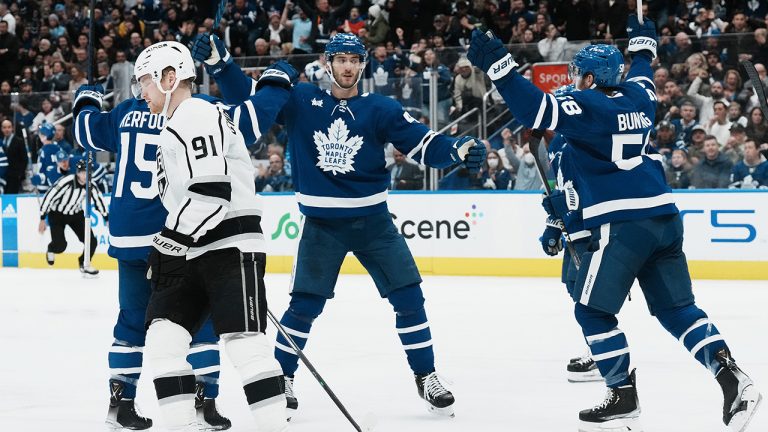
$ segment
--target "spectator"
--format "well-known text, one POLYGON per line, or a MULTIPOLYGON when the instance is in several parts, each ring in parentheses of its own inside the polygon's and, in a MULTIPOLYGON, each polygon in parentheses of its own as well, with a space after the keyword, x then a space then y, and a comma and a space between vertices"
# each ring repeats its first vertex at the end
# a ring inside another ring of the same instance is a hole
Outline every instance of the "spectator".
POLYGON ((529 27, 523 31, 523 34, 521 44, 517 45, 517 50, 515 53, 515 57, 521 64, 528 63, 534 63, 543 62, 544 60, 539 51, 539 47, 535 41, 534 33, 529 27))
POLYGON ((550 24, 547 28, 546 34, 546 38, 539 41, 538 44, 538 48, 539 52, 546 62, 557 62, 565 60, 565 49, 567 42, 566 38, 560 36, 556 26, 554 24, 550 24))
POLYGON ((70 75, 66 73, 64 63, 58 60, 52 63, 51 68, 52 73, 51 80, 55 91, 66 91, 69 87, 69 83, 71 79, 70 75))
POLYGON ((706 130, 702 125, 698 124, 692 128, 691 135, 691 140, 689 144, 682 141, 676 143, 678 147, 686 148, 688 154, 688 158, 692 165, 695 165, 704 158, 703 148, 704 150, 704 140, 706 136, 706 130))
POLYGON ((676 147, 677 138, 675 132, 675 126, 669 121, 663 119, 656 127, 656 134, 655 147, 660 154, 670 157, 674 148, 676 147))
MULTIPOLYGON (((314 52, 323 52, 325 46, 328 42, 330 38, 330 33, 336 29, 340 23, 339 17, 345 16, 347 11, 352 6, 353 0, 343 0, 340 5, 332 9, 329 4, 329 0, 315 0, 314 8, 309 4, 307 0, 298 0, 298 4, 310 19, 312 24, 309 42, 312 46, 314 52)), ((388 12, 382 10, 382 16, 388 21, 388 12)))
POLYGON ((760 152, 757 143, 752 139, 748 139, 744 144, 744 153, 743 160, 739 161, 733 168, 730 175, 730 183, 729 188, 742 189, 768 188, 768 163, 765 158, 760 152))
POLYGON ((666 179, 669 186, 673 189, 688 189, 690 186, 691 164, 688 160, 688 155, 685 149, 677 148, 672 153, 670 162, 665 171, 666 179))
POLYGON ((390 190, 419 190, 423 189, 423 182, 424 174, 418 166, 408 162, 403 154, 396 149, 393 149, 393 154, 394 162, 387 167, 390 172, 390 190))
MULTIPOLYGON (((675 125, 675 129, 678 135, 678 139, 686 143, 690 143, 691 139, 691 133, 694 126, 698 124, 696 120, 696 106, 691 102, 686 100, 680 107, 680 114, 681 118, 671 121, 675 125)), ((671 82, 668 82, 667 85, 668 87, 671 82)))
POLYGON ((393 88, 393 82, 396 78, 396 70, 401 64, 400 59, 395 55, 388 55, 385 46, 379 45, 373 51, 371 58, 366 66, 365 77, 373 79, 374 92, 386 95, 392 95, 394 91, 393 88))
POLYGON ((668 118, 679 115, 682 104, 686 101, 686 98, 676 81, 672 79, 670 79, 665 82, 663 89, 663 93, 658 96, 659 105, 656 113, 657 119, 668 118))
POLYGON ((291 176, 286 173, 284 166, 284 159, 282 155, 278 154, 273 154, 269 156, 269 167, 265 169, 261 169, 259 174, 256 179, 256 190, 259 192, 278 192, 293 191, 293 186, 291 176))
POLYGON ((759 28, 755 30, 754 37, 755 41, 754 54, 747 53, 745 54, 751 55, 751 61, 756 64, 766 64, 768 61, 768 29, 763 28, 759 28))
MULTIPOLYGON (((628 6, 626 0, 598 0, 596 3, 596 22, 598 22, 596 36, 601 39, 611 40, 627 38, 627 18, 629 14, 628 6)), ((585 19, 582 15, 581 20, 585 19)))
POLYGON ((11 85, 9 81, 2 81, 0 84, 0 120, 4 117, 10 117, 13 115, 13 111, 11 108, 11 85))
POLYGON ((438 14, 434 16, 432 23, 433 28, 429 35, 430 37, 434 37, 436 35, 442 36, 445 40, 448 36, 447 25, 448 21, 445 15, 441 14, 438 14))
POLYGON ((15 136, 13 123, 9 120, 3 120, 0 124, 0 128, 2 131, 2 147, 8 162, 8 166, 4 177, 5 183, 4 193, 9 194, 17 194, 21 192, 21 186, 26 176, 26 171, 28 163, 28 157, 26 147, 24 141, 21 136, 15 136))
POLYGON ((724 97, 730 101, 734 101, 742 89, 742 79, 738 71, 734 69, 730 69, 726 71, 724 81, 724 97))
POLYGON ((708 124, 710 118, 714 112, 712 108, 716 101, 720 101, 724 102, 728 105, 724 95, 724 88, 722 82, 715 81, 710 84, 710 96, 706 96, 699 94, 701 85, 704 81, 709 79, 709 73, 705 70, 700 68, 700 75, 693 80, 687 91, 687 95, 692 98, 700 113, 699 122, 703 124, 708 124))
POLYGON ((664 67, 660 67, 655 70, 654 74, 654 78, 653 78, 657 93, 663 91, 664 87, 666 83, 669 79, 669 70, 664 67))
POLYGON ((279 11, 274 10, 269 13, 269 24, 262 34, 262 38, 268 41, 270 48, 270 55, 277 57, 281 54, 281 47, 284 43, 291 42, 291 38, 289 30, 281 22, 281 15, 279 11))
POLYGON ((503 165, 509 171, 513 178, 513 182, 516 173, 519 168, 520 161, 523 156, 523 149, 518 145, 516 137, 513 136, 509 128, 504 128, 501 132, 503 149, 500 154, 503 165))
MULTIPOLYGON (((450 89, 453 79, 451 72, 447 67, 441 64, 433 49, 427 49, 424 54, 424 67, 422 77, 422 89, 428 89, 430 76, 433 71, 437 73, 437 88, 438 108, 437 106, 438 123, 435 127, 435 131, 448 124, 448 117, 450 108, 452 104, 452 97, 450 89)), ((429 91, 422 91, 422 114, 429 115, 429 91)))
POLYGON ((114 95, 111 102, 116 105, 129 98, 133 97, 131 90, 131 80, 133 76, 133 64, 127 61, 126 52, 121 50, 116 53, 116 61, 112 66, 110 70, 110 75, 113 81, 114 89, 114 95))
POLYGON ((523 1, 524 0, 512 0, 510 3, 510 7, 509 14, 511 22, 516 23, 519 18, 523 18, 529 24, 533 24, 536 18, 535 14, 531 11, 527 10, 523 1))
POLYGON ((482 105, 482 99, 489 87, 486 81, 486 75, 476 68, 463 56, 456 64, 457 73, 454 78, 453 89, 453 99, 454 103, 451 110, 461 114, 469 111, 474 108, 480 108, 482 105))
POLYGON ((445 46, 445 42, 442 36, 436 35, 432 37, 432 47, 435 52, 440 60, 440 62, 450 69, 453 70, 459 57, 457 50, 453 48, 448 48, 445 46))
POLYGON ((730 175, 733 164, 730 159, 721 153, 719 144, 714 136, 708 135, 704 141, 704 157, 693 169, 691 175, 691 187, 699 189, 727 188, 730 183, 730 175))
POLYGON ((8 7, 4 2, 0 2, 0 20, 1 20, 7 23, 7 31, 9 34, 16 35, 16 20, 13 14, 9 11, 8 7))
POLYGON ((736 101, 731 101, 728 108, 728 120, 732 123, 736 124, 737 123, 742 126, 746 127, 748 123, 747 119, 742 114, 742 106, 740 102, 736 101))
POLYGON ((86 69, 83 69, 76 65, 73 65, 70 69, 70 74, 71 78, 70 80, 68 92, 63 95, 62 100, 70 101, 76 91, 80 86, 88 84, 88 80, 86 76, 86 69))
POLYGON ((58 106, 54 108, 52 102, 47 97, 41 101, 41 111, 34 117, 28 131, 36 132, 40 125, 44 123, 53 123, 60 118, 64 116, 63 110, 58 106))
POLYGON ((675 45, 674 52, 669 60, 669 64, 684 63, 689 56, 694 53, 693 46, 690 39, 689 35, 683 32, 679 32, 674 36, 674 41, 675 45))
POLYGON ((309 63, 305 66, 304 73, 308 80, 310 82, 314 83, 323 89, 330 90, 331 86, 331 80, 326 68, 326 62, 324 54, 322 54, 314 61, 309 63))
POLYGON ((51 37, 55 39, 66 34, 66 30, 64 26, 60 22, 59 17, 55 13, 48 15, 48 24, 50 31, 51 37))
POLYGON ((292 54, 307 54, 312 52, 312 47, 310 43, 310 37, 313 24, 306 13, 303 8, 298 7, 296 16, 289 17, 289 13, 294 9, 294 4, 287 0, 281 18, 281 22, 283 26, 292 31, 292 41, 293 49, 292 54))
POLYGON ((743 156, 743 152, 744 144, 747 142, 746 129, 738 123, 731 125, 730 136, 725 146, 721 151, 730 159, 733 164, 737 163, 743 156))
MULTIPOLYGON (((528 142, 523 145, 523 156, 519 163, 514 186, 514 190, 539 190, 543 188, 543 185, 540 178, 535 163, 535 156, 530 151, 528 142)), ((514 166, 516 162, 512 162, 514 166)))
POLYGON ((564 20, 563 28, 565 33, 564 35, 571 41, 576 41, 587 40, 591 38, 590 23, 585 17, 592 17, 592 9, 591 2, 587 1, 565 1, 561 3, 561 16, 564 20))
POLYGON ((717 81, 722 81, 724 77, 725 73, 718 51, 710 51, 706 53, 707 64, 707 68, 709 73, 712 80, 717 81))
POLYGON ((138 32, 134 32, 130 34, 129 45, 126 51, 127 60, 132 63, 133 63, 144 48, 141 36, 138 32))
POLYGON ((66 128, 61 124, 55 124, 55 132, 53 140, 53 144, 57 145, 64 151, 69 154, 73 153, 74 149, 73 145, 71 143, 67 138, 66 133, 66 128))
POLYGON ((496 150, 491 150, 487 152, 486 159, 480 174, 482 187, 485 189, 498 190, 509 190, 514 186, 512 178, 509 172, 504 167, 499 154, 496 150))
POLYGON ((732 124, 727 119, 727 108, 725 102, 721 101, 718 101, 713 103, 713 110, 714 114, 705 125, 706 132, 716 138, 721 148, 726 144, 728 139, 730 136, 730 129, 732 124))
POLYGON ((472 15, 467 1, 460 0, 455 3, 456 11, 451 18, 448 25, 449 34, 446 38, 446 42, 452 46, 467 46, 470 40, 471 34, 476 25, 480 24, 480 20, 472 15))
POLYGON ((360 16, 359 8, 355 7, 350 8, 348 17, 344 20, 343 24, 339 26, 338 31, 358 35, 359 30, 365 27, 365 20, 360 16))
POLYGON ((759 143, 768 142, 768 123, 764 117, 760 107, 753 107, 750 111, 749 121, 746 127, 746 133, 747 137, 759 143))
POLYGON ((368 9, 369 21, 367 28, 367 35, 364 41, 367 45, 376 45, 384 43, 388 35, 390 27, 388 20, 388 13, 382 9, 379 5, 375 4, 368 9))
POLYGON ((12 83, 19 69, 19 41, 13 33, 9 33, 9 24, 5 21, 0 21, 0 81, 6 80, 12 83))

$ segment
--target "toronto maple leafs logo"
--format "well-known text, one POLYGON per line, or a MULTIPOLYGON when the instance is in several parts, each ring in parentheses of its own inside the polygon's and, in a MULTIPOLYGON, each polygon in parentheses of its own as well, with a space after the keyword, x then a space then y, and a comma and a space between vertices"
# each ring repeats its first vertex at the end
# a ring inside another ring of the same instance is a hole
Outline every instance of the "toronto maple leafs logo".
POLYGON ((318 150, 318 161, 316 165, 326 172, 330 171, 335 175, 338 173, 344 174, 353 170, 354 158, 363 144, 363 138, 360 136, 349 137, 350 132, 346 124, 341 118, 338 118, 329 126, 327 135, 321 131, 315 131, 313 137, 318 150))

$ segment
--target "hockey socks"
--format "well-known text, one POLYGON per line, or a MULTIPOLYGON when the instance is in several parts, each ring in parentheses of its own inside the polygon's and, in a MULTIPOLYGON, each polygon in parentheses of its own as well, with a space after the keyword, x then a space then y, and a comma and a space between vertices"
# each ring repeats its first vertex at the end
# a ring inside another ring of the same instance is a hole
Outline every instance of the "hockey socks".
POLYGON ((203 384, 204 398, 211 399, 218 397, 219 389, 220 361, 220 356, 218 344, 214 343, 195 344, 193 342, 186 360, 192 365, 196 377, 196 381, 203 384))
POLYGON ((108 362, 111 376, 110 381, 110 392, 112 388, 112 382, 115 381, 122 383, 122 398, 127 399, 134 399, 136 396, 136 386, 141 373, 143 358, 143 347, 139 346, 131 346, 126 342, 115 340, 110 349, 108 356, 108 362))
POLYGON ((714 324, 710 322, 705 312, 700 309, 695 305, 689 305, 656 313, 657 318, 665 329, 681 342, 697 361, 706 367, 714 374, 718 373, 721 367, 716 357, 716 353, 722 349, 727 348, 723 338, 714 324))
POLYGON ((626 338, 623 332, 617 327, 618 321, 614 315, 577 303, 575 307, 576 318, 580 325, 593 358, 608 387, 616 388, 630 384, 629 376, 630 354, 626 338))
MULTIPOLYGON (((326 299, 316 295, 301 293, 293 293, 289 307, 281 319, 280 322, 299 348, 303 350, 306 344, 313 321, 319 316, 323 309, 326 299)), ((278 332, 275 347, 275 357, 280 364, 284 375, 292 377, 298 368, 298 364, 299 358, 289 343, 280 332, 278 332)))
POLYGON ((406 354, 409 364, 415 375, 424 375, 434 372, 434 355, 430 330, 424 306, 424 299, 419 285, 412 285, 389 293, 388 300, 392 305, 396 314, 396 329, 406 354))

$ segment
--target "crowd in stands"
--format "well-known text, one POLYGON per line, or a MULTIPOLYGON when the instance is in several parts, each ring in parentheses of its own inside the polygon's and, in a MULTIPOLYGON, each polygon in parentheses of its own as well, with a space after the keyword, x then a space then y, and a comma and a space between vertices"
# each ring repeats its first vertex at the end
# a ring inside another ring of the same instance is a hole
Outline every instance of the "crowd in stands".
MULTIPOLYGON (((429 80, 436 80, 437 105, 431 127, 437 130, 458 119, 449 133, 479 135, 476 119, 482 107, 499 112, 504 109, 488 78, 466 60, 465 53, 472 29, 486 27, 508 43, 518 63, 568 62, 577 50, 589 43, 613 43, 624 49, 626 42, 626 18, 635 7, 634 0, 294 0, 230 0, 219 26, 213 29, 213 20, 191 0, 132 0, 98 1, 92 12, 86 0, 0 0, 0 122, 3 134, 0 147, 0 185, 7 193, 32 190, 28 180, 40 171, 41 125, 55 123, 69 112, 73 91, 87 81, 89 66, 96 82, 103 83, 114 105, 131 96, 130 85, 134 61, 143 48, 162 39, 190 43, 199 32, 216 32, 239 62, 255 76, 275 59, 286 57, 302 72, 300 80, 330 86, 322 53, 328 38, 337 31, 357 34, 371 50, 363 84, 367 90, 397 98, 416 119, 431 123, 429 80), (94 20, 93 59, 88 54, 90 17, 94 20)), ((768 83, 768 2, 745 0, 643 1, 644 14, 657 23, 660 38, 654 78, 659 104, 652 141, 665 158, 668 181, 673 188, 741 188, 768 187, 768 122, 763 116, 754 92, 738 62, 752 60, 764 85, 768 83)), ((517 129, 512 118, 488 129, 488 161, 477 177, 458 169, 446 174, 439 187, 461 189, 527 190, 540 188, 527 132, 517 129)), ((288 191, 293 189, 284 133, 277 127, 251 149, 258 164, 256 187, 263 191, 288 191)), ((393 189, 423 189, 425 173, 392 148, 388 149, 393 189)), ((68 157, 79 152, 65 123, 56 126, 53 141, 68 157)))

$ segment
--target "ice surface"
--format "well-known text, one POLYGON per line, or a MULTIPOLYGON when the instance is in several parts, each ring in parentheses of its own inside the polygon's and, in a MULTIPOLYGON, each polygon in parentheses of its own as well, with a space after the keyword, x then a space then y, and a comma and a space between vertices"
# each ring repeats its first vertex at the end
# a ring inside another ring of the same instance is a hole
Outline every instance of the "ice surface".
MULTIPOLYGON (((585 351, 565 289, 556 279, 469 277, 425 277, 424 288, 436 352, 438 372, 450 380, 457 399, 455 420, 429 415, 419 398, 396 333, 390 305, 378 297, 372 282, 367 276, 341 276, 335 299, 329 302, 313 328, 306 354, 358 421, 370 412, 378 418, 377 431, 405 432, 498 431, 576 432, 578 411, 602 400, 605 388, 600 384, 570 384, 566 382, 565 361, 585 351)), ((103 431, 107 405, 107 354, 117 310, 117 272, 104 270, 99 279, 85 280, 74 270, 5 269, 0 269, 0 431, 103 431)), ((639 289, 633 289, 634 300, 623 309, 619 323, 631 343, 633 365, 638 368, 638 385, 645 429, 652 432, 698 432, 721 431, 721 393, 714 379, 648 314, 639 289)), ((700 306, 705 309, 727 339, 739 364, 768 393, 768 365, 766 339, 768 332, 768 284, 761 282, 695 281, 695 290, 700 306)), ((301 367, 295 380, 300 409, 291 424, 293 432, 354 431, 306 369, 301 367)), ((235 371, 224 359, 219 409, 233 420, 233 431, 255 431, 235 371)), ((287 303, 288 275, 267 275, 270 307, 280 317, 287 303)), ((161 423, 148 370, 137 397, 143 413, 161 423)), ((767 407, 754 418, 749 431, 768 431, 767 407)))

